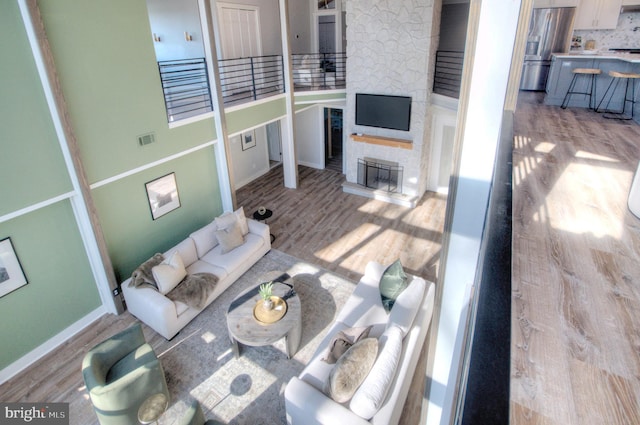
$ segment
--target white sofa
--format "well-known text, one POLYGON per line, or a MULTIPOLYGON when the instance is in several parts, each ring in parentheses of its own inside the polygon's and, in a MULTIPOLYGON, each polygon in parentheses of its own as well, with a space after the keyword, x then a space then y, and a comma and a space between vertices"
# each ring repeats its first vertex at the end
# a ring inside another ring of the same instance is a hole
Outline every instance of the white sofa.
MULTIPOLYGON (((174 252, 178 252, 188 274, 201 273, 212 273, 219 279, 214 289, 207 298, 205 308, 271 249, 270 234, 268 225, 251 219, 246 219, 247 228, 241 245, 227 253, 222 253, 222 248, 216 237, 217 225, 216 220, 191 234, 184 240, 164 253, 164 258, 171 258, 174 252)), ((131 277, 121 284, 128 310, 136 317, 167 339, 171 339, 185 326, 202 311, 179 301, 173 301, 154 288, 147 286, 133 287, 129 285, 131 277)), ((244 214, 241 208, 234 214, 244 214)))
POLYGON ((424 289, 421 298, 415 296, 415 316, 407 319, 407 315, 403 313, 405 323, 401 326, 404 336, 396 337, 397 345, 397 365, 394 369, 384 362, 389 360, 385 353, 386 342, 391 340, 390 328, 397 330, 398 326, 392 326, 391 321, 395 321, 394 310, 398 307, 399 297, 389 315, 383 308, 378 284, 385 269, 383 265, 371 261, 366 268, 365 274, 344 306, 338 314, 334 323, 309 363, 298 377, 291 378, 285 390, 285 400, 287 420, 288 424, 398 424, 418 360, 431 320, 433 310, 435 291, 435 285, 418 277, 408 276, 409 281, 417 280, 424 289), (380 338, 380 347, 374 365, 369 374, 350 401, 340 404, 324 393, 325 386, 334 365, 326 363, 322 359, 333 336, 341 329, 373 325, 368 337, 380 338), (380 383, 386 380, 389 383, 378 398, 378 402, 366 408, 353 408, 357 398, 361 401, 367 396, 372 385, 378 387, 373 392, 380 391, 380 383), (379 372, 384 369, 390 370, 384 380, 379 378, 379 372), (363 410, 369 410, 368 414, 362 414, 363 410))

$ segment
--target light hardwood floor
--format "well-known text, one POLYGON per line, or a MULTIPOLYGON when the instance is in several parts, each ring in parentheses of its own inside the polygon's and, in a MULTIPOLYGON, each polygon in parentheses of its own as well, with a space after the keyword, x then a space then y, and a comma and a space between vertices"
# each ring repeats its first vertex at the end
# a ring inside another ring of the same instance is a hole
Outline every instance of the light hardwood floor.
MULTIPOLYGON (((273 217, 267 221, 275 238, 272 247, 323 267, 355 281, 361 277, 368 261, 373 260, 388 264, 399 257, 407 271, 433 281, 436 277, 443 226, 446 197, 428 192, 421 200, 417 208, 409 209, 343 193, 340 186, 345 177, 336 171, 320 171, 300 166, 298 190, 283 188, 282 167, 277 167, 263 177, 237 191, 238 205, 244 206, 246 214, 250 215, 262 204, 273 211, 273 217)), ((95 416, 92 412, 82 380, 80 367, 84 353, 98 342, 135 322, 136 318, 126 313, 119 316, 105 316, 37 363, 0 387, 0 401, 33 401, 70 402, 71 424, 95 423, 95 416)), ((413 425, 419 422, 425 377, 417 373, 400 423, 413 425)), ((148 327, 143 326, 145 335, 152 346, 159 346, 163 339, 148 327)), ((417 366, 424 370, 425 364, 417 366)))
POLYGON ((640 126, 634 123, 606 119, 592 111, 577 108, 564 110, 540 105, 540 94, 521 93, 515 123, 513 199, 513 242, 511 404, 510 423, 515 424, 640 424, 640 248, 640 220, 631 214, 626 205, 627 195, 640 155, 640 126))

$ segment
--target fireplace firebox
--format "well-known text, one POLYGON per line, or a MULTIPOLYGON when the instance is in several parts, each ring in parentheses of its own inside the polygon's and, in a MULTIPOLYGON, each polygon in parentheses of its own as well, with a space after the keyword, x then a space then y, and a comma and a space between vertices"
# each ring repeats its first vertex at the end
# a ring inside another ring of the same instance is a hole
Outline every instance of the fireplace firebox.
POLYGON ((378 159, 366 158, 362 159, 358 158, 358 184, 371 189, 380 190, 393 193, 402 193, 403 167, 398 165, 398 163, 378 159))

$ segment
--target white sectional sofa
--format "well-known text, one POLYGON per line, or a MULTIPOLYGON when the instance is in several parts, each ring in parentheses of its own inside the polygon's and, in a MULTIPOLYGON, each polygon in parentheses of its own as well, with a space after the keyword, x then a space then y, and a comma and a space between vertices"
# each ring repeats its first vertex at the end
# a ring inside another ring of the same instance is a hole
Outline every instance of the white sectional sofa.
POLYGON ((378 284, 385 269, 383 265, 373 262, 367 265, 365 274, 344 306, 338 314, 334 323, 309 363, 298 377, 291 378, 285 390, 285 403, 288 424, 398 424, 418 360, 431 320, 434 305, 435 285, 418 277, 408 276, 410 284, 398 298, 390 313, 383 308, 378 284), (322 360, 333 337, 340 330, 373 325, 368 336, 379 339, 379 347, 373 368, 349 401, 340 404, 325 393, 327 382, 334 366, 322 360))
POLYGON ((164 259, 173 258, 173 253, 178 252, 187 274, 202 273, 210 273, 218 277, 214 290, 208 295, 203 309, 198 309, 179 301, 172 301, 159 290, 148 285, 133 287, 129 285, 131 277, 121 284, 128 310, 136 317, 167 339, 172 338, 225 290, 271 249, 269 228, 266 224, 250 219, 245 219, 243 210, 239 209, 234 213, 228 213, 218 218, 211 223, 192 233, 184 240, 164 253, 164 259), (219 243, 216 232, 220 230, 221 218, 229 218, 230 214, 239 217, 244 227, 241 245, 224 254, 223 244, 219 243))

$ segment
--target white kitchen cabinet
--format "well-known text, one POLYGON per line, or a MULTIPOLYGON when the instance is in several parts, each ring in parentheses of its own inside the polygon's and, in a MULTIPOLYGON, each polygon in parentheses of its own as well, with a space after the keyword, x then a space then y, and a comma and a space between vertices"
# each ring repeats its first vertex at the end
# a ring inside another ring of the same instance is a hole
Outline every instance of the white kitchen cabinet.
POLYGON ((575 30, 600 29, 616 29, 622 1, 623 0, 580 0, 577 9, 574 27, 575 30))
MULTIPOLYGON (((534 0, 533 8, 543 8, 564 7, 574 7, 578 5, 578 0, 534 0)), ((636 1, 640 1, 640 0, 633 0, 636 1)))

